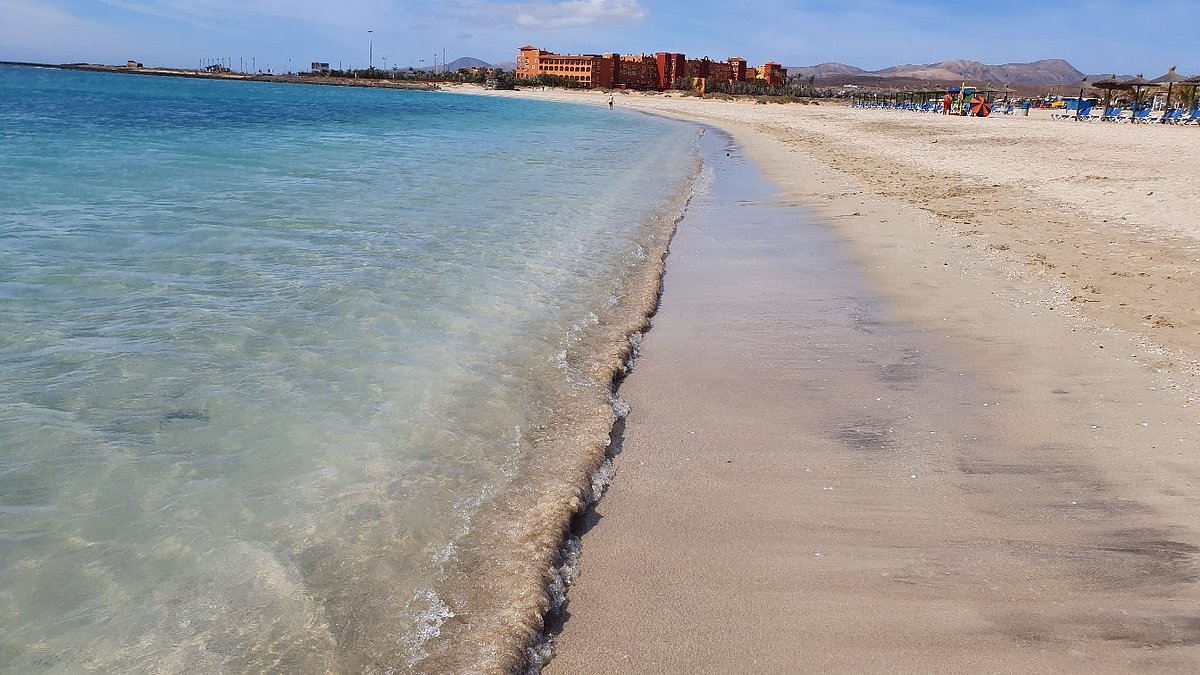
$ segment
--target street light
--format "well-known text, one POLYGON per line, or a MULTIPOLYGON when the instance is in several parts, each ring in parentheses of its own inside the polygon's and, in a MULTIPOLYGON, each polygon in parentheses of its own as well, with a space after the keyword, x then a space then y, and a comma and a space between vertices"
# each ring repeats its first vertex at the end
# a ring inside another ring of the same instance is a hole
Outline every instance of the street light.
POLYGON ((373 70, 373 30, 368 30, 369 44, 369 66, 368 70, 373 70))

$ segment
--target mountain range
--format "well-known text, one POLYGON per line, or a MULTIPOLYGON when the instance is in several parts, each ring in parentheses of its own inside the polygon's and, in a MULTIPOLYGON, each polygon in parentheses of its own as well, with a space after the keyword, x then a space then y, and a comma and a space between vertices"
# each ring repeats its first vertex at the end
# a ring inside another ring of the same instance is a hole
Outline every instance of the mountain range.
POLYGON ((490 64, 477 58, 469 57, 460 57, 444 65, 444 70, 451 71, 456 71, 460 69, 473 68, 489 68, 494 67, 490 64))
POLYGON ((461 69, 478 68, 497 68, 510 71, 515 69, 517 65, 513 62, 503 62, 492 64, 476 58, 463 56, 443 65, 444 70, 453 72, 461 69))
POLYGON ((831 62, 811 66, 787 67, 789 75, 813 76, 818 80, 833 80, 843 78, 875 77, 882 78, 900 78, 944 82, 959 80, 982 82, 1030 85, 1048 85, 1077 82, 1085 75, 1063 59, 1047 59, 1032 62, 990 65, 968 60, 951 60, 928 64, 903 64, 872 71, 841 63, 831 62))

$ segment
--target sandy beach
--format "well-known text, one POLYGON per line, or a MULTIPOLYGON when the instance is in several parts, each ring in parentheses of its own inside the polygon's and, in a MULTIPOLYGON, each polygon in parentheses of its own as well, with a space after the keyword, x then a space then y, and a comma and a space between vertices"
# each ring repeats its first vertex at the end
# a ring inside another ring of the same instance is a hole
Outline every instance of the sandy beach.
MULTIPOLYGON (((826 106, 764 105, 618 94, 618 105, 702 121, 730 133, 728 148, 711 156, 715 186, 682 223, 668 259, 662 306, 621 395, 631 406, 613 485, 587 524, 579 570, 547 673, 657 672, 1192 672, 1200 659, 1197 407, 1199 243, 1197 129, 1098 125, 1033 118, 971 119, 826 106)), ((521 92, 530 97, 601 101, 598 94, 521 92)))

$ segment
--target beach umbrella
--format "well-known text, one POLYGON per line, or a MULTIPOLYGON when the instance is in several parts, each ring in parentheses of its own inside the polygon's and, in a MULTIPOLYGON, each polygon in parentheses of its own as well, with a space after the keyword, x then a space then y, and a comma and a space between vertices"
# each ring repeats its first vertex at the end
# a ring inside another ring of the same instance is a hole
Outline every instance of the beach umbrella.
POLYGON ((1140 74, 1123 81, 1121 84, 1133 90, 1133 99, 1135 108, 1140 101, 1142 91, 1155 85, 1146 79, 1140 74))
POLYGON ((980 94, 975 94, 972 98, 970 104, 971 115, 978 117, 986 117, 990 115, 991 108, 986 101, 986 98, 980 94))
MULTIPOLYGON (((1171 96, 1173 89, 1173 85, 1177 82, 1184 82, 1188 79, 1176 73, 1176 66, 1171 66, 1167 73, 1153 80, 1153 84, 1160 85, 1163 83, 1168 83, 1168 89, 1166 103, 1166 108, 1169 110, 1171 106, 1171 96)), ((1163 114, 1161 122, 1165 123, 1167 114, 1163 114)))
POLYGON ((1095 88, 1100 89, 1105 91, 1105 104, 1106 108, 1110 104, 1112 97, 1112 91, 1115 89, 1124 89, 1121 78, 1114 74, 1099 76, 1091 85, 1095 88))

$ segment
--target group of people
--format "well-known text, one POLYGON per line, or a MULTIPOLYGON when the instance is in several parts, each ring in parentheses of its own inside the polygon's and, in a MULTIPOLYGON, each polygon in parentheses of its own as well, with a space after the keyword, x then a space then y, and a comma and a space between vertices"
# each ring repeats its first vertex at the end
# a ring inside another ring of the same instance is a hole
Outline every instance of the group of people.
MULTIPOLYGON (((972 97, 969 103, 969 108, 965 102, 961 113, 966 115, 968 110, 973 114, 986 117, 990 112, 990 105, 987 104, 987 100, 980 94, 976 93, 972 97)), ((954 96, 948 92, 942 97, 942 115, 950 115, 952 111, 954 96)))

